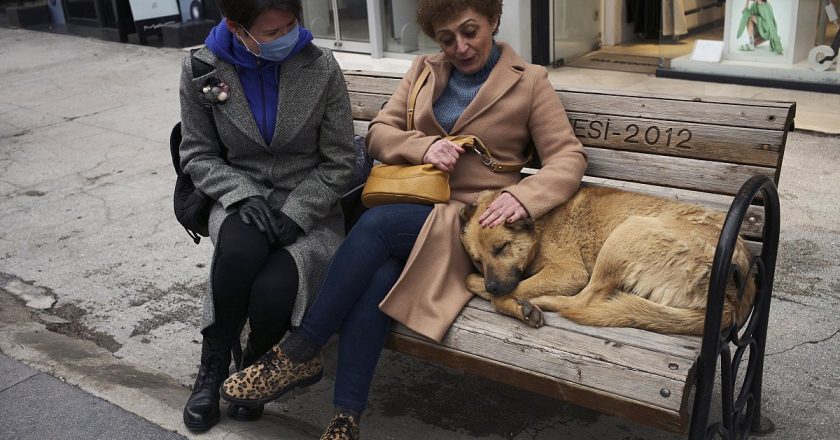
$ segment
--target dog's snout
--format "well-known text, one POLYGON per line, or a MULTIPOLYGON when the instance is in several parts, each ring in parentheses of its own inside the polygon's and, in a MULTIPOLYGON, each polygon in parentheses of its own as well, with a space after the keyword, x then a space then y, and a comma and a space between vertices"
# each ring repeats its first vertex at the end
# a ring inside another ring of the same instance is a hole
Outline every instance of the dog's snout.
POLYGON ((485 283, 485 288, 489 294, 497 295, 500 294, 500 285, 498 281, 488 279, 485 283))
POLYGON ((497 297, 508 295, 516 289, 522 278, 523 271, 519 269, 514 269, 511 273, 506 276, 497 276, 496 271, 488 269, 485 279, 485 290, 490 294, 497 297))

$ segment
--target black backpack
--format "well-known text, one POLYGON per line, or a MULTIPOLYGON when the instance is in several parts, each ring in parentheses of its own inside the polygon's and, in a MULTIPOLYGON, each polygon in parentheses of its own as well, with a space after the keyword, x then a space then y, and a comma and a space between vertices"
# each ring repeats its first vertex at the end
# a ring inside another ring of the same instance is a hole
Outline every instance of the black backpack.
MULTIPOLYGON (((184 173, 180 165, 181 122, 177 122, 170 133, 170 151, 172 160, 176 173, 176 180, 173 197, 175 215, 177 220, 184 228, 195 244, 199 244, 201 237, 209 236, 208 220, 211 208, 215 201, 196 187, 188 174, 184 173)), ((192 73, 194 78, 208 74, 215 68, 211 65, 194 57, 196 49, 192 49, 191 54, 192 60, 192 73)), ((205 104, 204 109, 209 115, 215 132, 216 128, 210 104, 205 104)), ((227 149, 221 144, 222 149, 222 156, 227 162, 227 149)))

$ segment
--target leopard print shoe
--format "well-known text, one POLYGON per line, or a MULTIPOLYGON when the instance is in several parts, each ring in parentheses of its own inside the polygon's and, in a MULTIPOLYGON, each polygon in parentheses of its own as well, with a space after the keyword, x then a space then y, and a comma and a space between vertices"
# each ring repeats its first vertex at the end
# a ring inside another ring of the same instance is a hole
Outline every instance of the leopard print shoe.
POLYGON ((278 343, 252 365, 229 377, 222 385, 222 396, 226 401, 240 405, 253 406, 266 403, 278 398, 295 387, 306 386, 316 383, 322 378, 323 369, 320 354, 305 362, 299 363, 292 362, 281 350, 278 343))
POLYGON ((337 413, 330 422, 320 440, 360 440, 360 434, 359 423, 357 419, 351 415, 341 413, 337 413))

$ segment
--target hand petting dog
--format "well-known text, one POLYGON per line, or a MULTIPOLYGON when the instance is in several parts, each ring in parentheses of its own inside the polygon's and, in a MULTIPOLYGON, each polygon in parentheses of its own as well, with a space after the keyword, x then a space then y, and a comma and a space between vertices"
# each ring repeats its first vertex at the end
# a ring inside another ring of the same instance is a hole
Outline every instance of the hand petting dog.
POLYGON ((528 218, 529 214, 522 204, 514 196, 507 192, 502 192, 488 207, 486 211, 480 216, 479 221, 480 225, 484 228, 493 228, 502 224, 505 222, 512 223, 518 220, 528 218))

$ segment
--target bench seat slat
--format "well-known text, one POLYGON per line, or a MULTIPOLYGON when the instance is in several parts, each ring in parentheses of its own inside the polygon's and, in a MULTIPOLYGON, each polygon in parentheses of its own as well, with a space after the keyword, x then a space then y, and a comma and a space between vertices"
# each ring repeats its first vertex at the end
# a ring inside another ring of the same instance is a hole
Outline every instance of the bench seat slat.
MULTIPOLYGON (((504 316, 492 310, 484 310, 475 307, 466 309, 458 328, 468 331, 481 333, 522 349, 529 347, 543 350, 544 355, 558 358, 580 366, 589 361, 597 363, 605 362, 638 373, 649 374, 685 383, 688 372, 694 363, 694 357, 685 357, 675 354, 685 341, 679 338, 674 338, 675 350, 651 350, 647 348, 622 343, 608 336, 570 330, 565 326, 556 324, 559 319, 566 320, 555 313, 545 312, 546 316, 556 318, 553 323, 535 330, 510 317, 504 316)), ((657 396, 653 404, 662 404, 661 396, 657 396)), ((551 376, 557 376, 557 370, 544 373, 551 376)), ((583 373, 579 368, 576 373, 579 379, 583 373)), ((443 344, 448 345, 449 340, 445 340, 443 344)))
MULTIPOLYGON (((624 352, 642 352, 635 347, 611 345, 612 341, 589 337, 589 345, 605 347, 601 352, 609 352, 609 347, 614 349, 608 360, 585 350, 585 343, 562 349, 564 332, 552 327, 544 327, 539 329, 521 328, 515 333, 510 318, 497 313, 468 308, 463 310, 451 327, 441 344, 454 350, 524 369, 559 380, 573 382, 583 387, 619 395, 677 412, 682 405, 683 392, 694 362, 676 358, 664 359, 665 355, 655 352, 649 352, 649 361, 639 358, 620 360, 624 352), (671 376, 679 374, 682 378, 667 377, 648 371, 654 369, 661 371, 659 365, 664 361, 679 362, 681 369, 673 371, 671 376), (669 392, 662 393, 663 388, 669 392)), ((405 334, 413 334, 407 329, 398 326, 394 331, 405 334)), ((588 339, 581 335, 580 339, 588 339)))
POLYGON ((672 432, 684 432, 687 427, 687 411, 675 411, 633 400, 611 392, 603 392, 580 386, 574 382, 561 381, 514 365, 504 364, 491 359, 469 354, 430 342, 397 325, 389 336, 386 347, 392 350, 416 357, 437 364, 463 371, 554 398, 557 398, 607 414, 617 415, 639 423, 672 432))
MULTIPOLYGON (((656 352, 692 362, 696 359, 700 352, 701 340, 697 336, 667 335, 634 328, 597 327, 579 324, 567 319, 556 313, 548 312, 544 314, 545 326, 555 328, 568 333, 576 333, 581 334, 604 341, 613 341, 608 345, 629 346, 639 348, 649 352, 656 352)), ((490 302, 478 297, 473 297, 466 307, 493 313, 497 313, 490 302)), ((510 321, 509 326, 521 326, 525 325, 512 318, 507 317, 510 321)))

